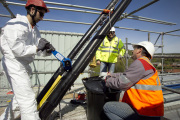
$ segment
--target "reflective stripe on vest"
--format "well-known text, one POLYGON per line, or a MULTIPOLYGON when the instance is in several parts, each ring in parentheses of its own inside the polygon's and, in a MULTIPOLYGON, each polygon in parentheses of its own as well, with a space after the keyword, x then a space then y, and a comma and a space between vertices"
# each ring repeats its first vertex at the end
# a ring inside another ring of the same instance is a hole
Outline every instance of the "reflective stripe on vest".
POLYGON ((97 59, 100 59, 100 61, 105 62, 111 63, 115 63, 117 62, 117 58, 119 54, 119 46, 123 46, 123 44, 121 45, 119 45, 120 41, 121 40, 117 37, 115 37, 112 39, 113 40, 109 42, 108 37, 107 39, 107 35, 104 40, 98 49, 96 53, 97 53, 96 56, 97 59))
POLYGON ((112 48, 116 50, 118 50, 118 48, 115 48, 111 46, 106 46, 108 47, 104 46, 100 46, 100 48, 112 48))
POLYGON ((106 52, 113 53, 117 53, 118 55, 118 51, 106 50, 101 50, 101 52, 106 52))
MULTIPOLYGON (((119 43, 119 39, 116 37, 112 38, 115 39, 117 38, 118 40, 116 48, 113 49, 115 49, 119 50, 118 47, 119 43)), ((100 47, 102 48, 114 48, 112 47, 111 46, 105 47, 104 42, 103 40, 103 46, 100 47)))
POLYGON ((147 116, 163 116, 164 114, 164 108, 163 95, 161 86, 159 78, 156 70, 150 62, 148 58, 144 57, 143 57, 139 59, 142 59, 146 61, 152 66, 155 73, 154 75, 146 79, 142 79, 140 80, 133 86, 124 93, 124 96, 122 101, 127 103, 131 105, 140 115, 147 116))
POLYGON ((135 86, 131 87, 131 88, 143 90, 162 90, 161 86, 148 85, 144 85, 136 84, 135 86))

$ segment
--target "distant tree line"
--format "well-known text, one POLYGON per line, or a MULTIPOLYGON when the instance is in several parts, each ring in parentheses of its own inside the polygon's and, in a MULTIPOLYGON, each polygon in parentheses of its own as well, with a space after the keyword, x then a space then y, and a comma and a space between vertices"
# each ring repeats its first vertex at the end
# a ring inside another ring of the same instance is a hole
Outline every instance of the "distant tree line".
MULTIPOLYGON (((178 58, 163 58, 164 59, 163 62, 163 68, 164 70, 169 69, 180 69, 180 59, 178 58)), ((120 59, 122 60, 118 60, 118 62, 116 64, 115 68, 115 72, 124 72, 126 68, 126 59, 124 58, 120 59)), ((92 76, 97 76, 99 75, 100 67, 101 66, 97 66, 94 68, 90 68, 90 70, 96 72, 92 74, 94 75, 92 76)), ((151 61, 153 63, 162 63, 162 58, 153 58, 151 61)), ((157 70, 161 70, 162 69, 162 65, 159 66, 155 65, 154 66, 157 70)), ((180 55, 180 53, 169 53, 167 54, 163 54, 166 55, 180 55)), ((128 67, 133 61, 130 57, 128 60, 128 67)), ((128 52, 129 56, 132 56, 132 50, 129 50, 128 52)), ((155 54, 157 55, 161 55, 161 53, 157 53, 159 54, 155 54)))

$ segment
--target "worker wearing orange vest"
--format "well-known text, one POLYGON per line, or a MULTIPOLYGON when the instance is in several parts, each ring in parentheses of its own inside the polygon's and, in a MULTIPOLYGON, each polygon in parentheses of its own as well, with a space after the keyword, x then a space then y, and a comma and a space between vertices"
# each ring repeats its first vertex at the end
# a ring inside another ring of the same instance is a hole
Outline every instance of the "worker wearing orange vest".
POLYGON ((127 70, 123 73, 112 73, 107 77, 106 84, 107 87, 119 90, 121 90, 125 91, 122 101, 123 102, 107 102, 104 106, 103 108, 106 115, 110 120, 160 120, 161 116, 165 115, 164 114, 164 106, 163 95, 160 81, 158 75, 157 71, 153 65, 151 64, 150 60, 153 56, 155 51, 154 45, 152 43, 147 41, 144 41, 137 44, 134 44, 133 47, 134 48, 132 57, 134 61, 127 70))

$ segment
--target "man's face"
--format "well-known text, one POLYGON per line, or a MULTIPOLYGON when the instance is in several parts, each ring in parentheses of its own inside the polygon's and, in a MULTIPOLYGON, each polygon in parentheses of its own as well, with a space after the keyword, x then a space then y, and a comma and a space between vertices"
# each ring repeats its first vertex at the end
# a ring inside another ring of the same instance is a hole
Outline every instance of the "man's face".
POLYGON ((133 46, 134 50, 132 51, 133 55, 132 53, 132 59, 135 60, 137 59, 137 57, 139 50, 138 46, 133 46))
POLYGON ((35 18, 34 18, 36 22, 37 23, 42 20, 43 20, 44 14, 46 13, 45 10, 41 9, 43 10, 37 10, 37 12, 35 18))
MULTIPOLYGON (((34 19, 36 23, 37 23, 42 20, 43 20, 44 14, 46 13, 44 9, 39 10, 38 8, 35 16, 34 19)), ((31 15, 35 14, 35 8, 33 6, 31 9, 31 15)))
POLYGON ((108 37, 113 38, 115 33, 114 31, 110 31, 108 34, 108 37))
POLYGON ((132 57, 130 57, 134 60, 138 59, 137 58, 135 52, 136 49, 135 48, 132 52, 132 57))

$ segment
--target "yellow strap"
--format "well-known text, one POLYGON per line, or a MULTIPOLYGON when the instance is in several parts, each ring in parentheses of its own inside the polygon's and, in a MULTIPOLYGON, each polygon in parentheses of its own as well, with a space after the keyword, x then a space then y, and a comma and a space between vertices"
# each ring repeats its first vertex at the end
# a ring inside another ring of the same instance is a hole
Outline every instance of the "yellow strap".
POLYGON ((59 75, 51 87, 41 100, 37 107, 38 110, 44 103, 47 99, 57 86, 60 81, 62 77, 63 76, 59 75))

